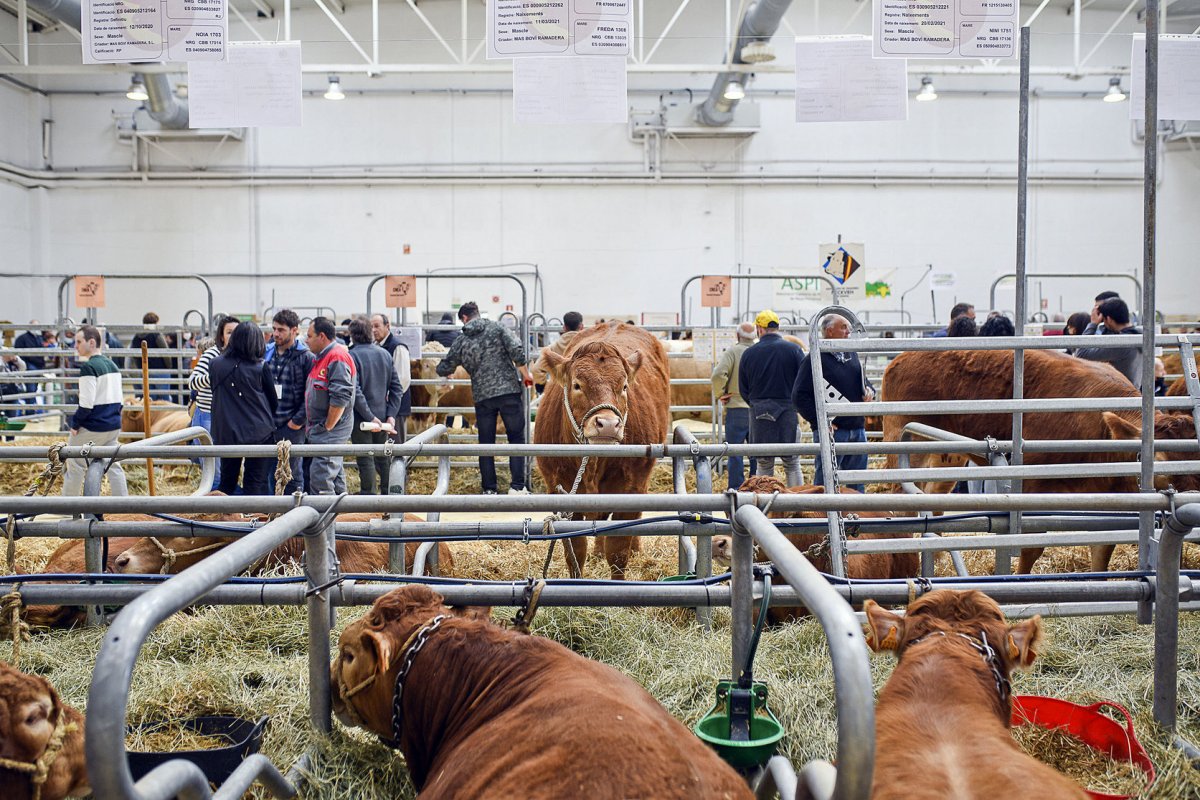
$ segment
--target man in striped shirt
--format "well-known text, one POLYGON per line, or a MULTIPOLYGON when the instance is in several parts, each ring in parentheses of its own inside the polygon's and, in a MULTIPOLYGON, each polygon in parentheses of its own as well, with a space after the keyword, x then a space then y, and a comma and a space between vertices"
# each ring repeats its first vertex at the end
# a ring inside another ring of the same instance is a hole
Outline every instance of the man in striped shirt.
MULTIPOLYGON (((88 442, 99 447, 117 444, 121 424, 122 388, 120 371, 113 361, 102 354, 103 335, 95 326, 83 325, 75 337, 75 348, 79 363, 79 405, 71 420, 67 446, 81 446, 88 442)), ((78 496, 82 491, 85 475, 85 463, 79 459, 67 459, 63 490, 63 496, 78 496)), ((128 494, 125 475, 119 461, 113 461, 108 471, 112 496, 123 496, 128 494)))
MULTIPOLYGON (((212 417, 211 412, 212 390, 209 372, 210 365, 225 347, 229 336, 239 323, 239 319, 221 314, 217 320, 215 342, 203 350, 189 377, 189 386, 196 396, 195 408, 191 422, 192 426, 200 426, 211 432, 212 417)), ((216 489, 221 478, 220 459, 216 459, 216 469, 212 488, 216 489)))

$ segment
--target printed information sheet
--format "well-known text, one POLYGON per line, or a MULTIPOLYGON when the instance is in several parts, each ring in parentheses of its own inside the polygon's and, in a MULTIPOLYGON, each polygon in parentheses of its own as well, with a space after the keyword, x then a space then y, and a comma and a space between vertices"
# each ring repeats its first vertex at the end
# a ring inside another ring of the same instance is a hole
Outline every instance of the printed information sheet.
POLYGON ((227 21, 226 0, 86 0, 82 5, 82 58, 84 64, 156 62, 224 61, 227 36, 227 21))
POLYGON ((914 56, 925 58, 1010 58, 1015 56, 1019 33, 1017 17, 1019 6, 1017 0, 873 0, 874 57, 879 58, 896 58, 914 56))
POLYGON ((858 35, 800 37, 796 38, 796 122, 825 122, 906 121, 908 114, 906 61, 902 59, 873 59, 871 37, 858 35))
POLYGON ((299 127, 302 122, 301 46, 299 41, 267 42, 230 42, 227 61, 222 63, 192 63, 188 69, 190 128, 255 127, 299 127))
MULTIPOLYGON (((1159 36, 1158 95, 1158 120, 1200 120, 1200 36, 1179 34, 1159 36)), ((1146 40, 1144 34, 1134 34, 1131 67, 1130 115, 1133 120, 1142 120, 1145 116, 1145 56, 1146 40)))
POLYGON ((513 60, 513 94, 514 122, 522 124, 626 124, 628 117, 627 77, 625 57, 592 58, 528 57, 513 60))
POLYGON ((629 56, 632 37, 632 0, 487 0, 488 49, 487 59, 500 59, 532 55, 553 56, 629 56))

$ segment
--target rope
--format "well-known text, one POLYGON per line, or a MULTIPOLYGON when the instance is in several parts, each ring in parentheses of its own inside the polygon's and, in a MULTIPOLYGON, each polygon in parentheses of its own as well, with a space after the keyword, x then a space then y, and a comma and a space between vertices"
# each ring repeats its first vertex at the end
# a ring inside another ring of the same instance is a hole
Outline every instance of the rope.
POLYGON ((290 465, 290 455, 291 441, 284 439, 277 442, 277 464, 274 477, 275 479, 275 495, 283 495, 285 487, 293 478, 290 465))
POLYGON ((149 539, 159 550, 164 559, 163 566, 159 569, 159 574, 170 574, 173 567, 179 557, 216 550, 224 547, 230 543, 224 540, 204 546, 182 551, 176 551, 167 547, 155 537, 151 536, 149 539))
MULTIPOLYGON (((39 493, 44 496, 48 494, 63 471, 63 464, 60 457, 60 452, 67 442, 60 442, 52 445, 48 448, 47 455, 48 463, 23 494, 24 498, 39 493)), ((16 515, 9 514, 7 520, 5 531, 7 546, 6 554, 7 560, 7 574, 15 573, 14 565, 15 557, 15 531, 16 515)))
MULTIPOLYGON (((555 488, 560 494, 573 495, 577 493, 591 456, 583 456, 569 492, 565 491, 560 484, 555 488)), ((554 532, 553 523, 558 520, 568 521, 573 518, 575 512, 555 512, 545 517, 543 521, 543 536, 553 536, 554 532)), ((582 571, 570 542, 564 542, 564 550, 569 568, 573 575, 582 575, 582 571)), ((542 571, 542 579, 546 578, 551 563, 556 540, 551 539, 549 544, 542 571)))
POLYGON ((61 751, 67 735, 78 730, 78 726, 75 722, 65 723, 66 714, 64 709, 60 707, 58 720, 55 729, 42 754, 36 762, 25 762, 6 759, 0 759, 0 767, 9 769, 30 775, 30 782, 32 786, 32 800, 40 800, 43 786, 49 777, 51 767, 61 751))
POLYGON ((11 636, 12 648, 10 662, 14 667, 19 666, 21 642, 29 639, 29 626, 22 618, 20 613, 22 604, 22 599, 20 593, 20 584, 14 584, 12 590, 0 599, 0 626, 7 626, 7 635, 11 636))

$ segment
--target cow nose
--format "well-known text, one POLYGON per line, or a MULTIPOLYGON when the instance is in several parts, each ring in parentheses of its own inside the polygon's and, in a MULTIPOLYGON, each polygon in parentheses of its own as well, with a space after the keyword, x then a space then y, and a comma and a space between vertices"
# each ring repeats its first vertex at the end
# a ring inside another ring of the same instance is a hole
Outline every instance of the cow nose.
POLYGON ((114 560, 115 567, 119 570, 123 571, 129 565, 131 558, 126 554, 121 554, 114 560))
POLYGON ((614 415, 597 415, 594 419, 595 430, 594 437, 601 438, 619 439, 622 435, 620 420, 614 415))

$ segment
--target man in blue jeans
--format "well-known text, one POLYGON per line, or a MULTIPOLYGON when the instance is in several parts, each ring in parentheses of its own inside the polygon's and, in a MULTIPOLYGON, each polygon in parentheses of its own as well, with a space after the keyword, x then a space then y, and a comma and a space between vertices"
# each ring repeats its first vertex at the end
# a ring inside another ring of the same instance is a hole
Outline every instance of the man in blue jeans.
MULTIPOLYGON (((757 315, 755 323, 759 340, 742 355, 738 371, 739 391, 749 406, 751 419, 751 440, 756 444, 772 443, 795 444, 797 440, 798 416, 792 401, 792 391, 805 354, 799 346, 782 338, 779 329, 779 317, 771 310, 764 310, 757 315)), ((787 485, 794 486, 802 484, 798 455, 781 456, 785 468, 787 485)), ((774 475, 774 456, 757 456, 756 475, 774 475)))
MULTIPOLYGON (((738 373, 741 357, 755 341, 755 329, 753 323, 745 322, 737 327, 736 342, 722 354, 714 368, 711 378, 713 396, 725 406, 725 442, 729 444, 740 444, 749 441, 750 425, 750 409, 738 388, 738 373)), ((727 467, 728 487, 737 489, 744 482, 743 459, 742 455, 729 455, 727 467)), ((755 473, 755 458, 750 458, 750 473, 755 473)))
MULTIPOLYGON (((841 352, 835 353, 821 352, 825 403, 873 401, 875 394, 874 387, 867 378, 856 353, 841 352)), ((815 441, 819 442, 821 433, 817 422, 816 405, 818 399, 813 389, 811 353, 804 357, 792 394, 792 399, 801 416, 811 425, 815 441)), ((838 416, 831 419, 835 443, 866 442, 864 417, 838 416)), ((829 314, 820 321, 822 339, 848 339, 851 331, 849 322, 839 315, 829 314)), ((864 453, 837 456, 838 470, 865 470, 868 465, 868 456, 864 453)), ((824 486, 823 464, 819 453, 815 463, 814 485, 824 486)), ((862 493, 865 487, 860 483, 848 486, 862 493)))
MULTIPOLYGON (((462 335, 456 339, 436 369, 438 375, 448 378, 460 364, 470 374, 480 444, 494 444, 496 439, 497 415, 503 419, 509 444, 525 444, 525 416, 521 393, 523 387, 533 386, 533 382, 526 366, 527 358, 516 336, 497 322, 481 319, 477 303, 469 302, 459 307, 458 316, 463 325, 462 335)), ((525 458, 512 455, 509 460, 511 479, 509 494, 529 494, 525 481, 525 458)), ((479 460, 483 494, 496 494, 498 489, 494 458, 482 455, 479 460)))

